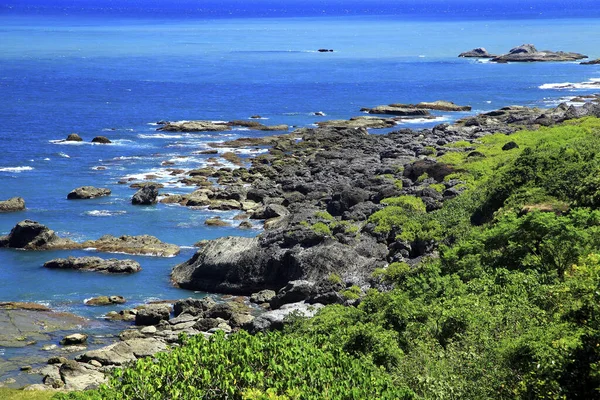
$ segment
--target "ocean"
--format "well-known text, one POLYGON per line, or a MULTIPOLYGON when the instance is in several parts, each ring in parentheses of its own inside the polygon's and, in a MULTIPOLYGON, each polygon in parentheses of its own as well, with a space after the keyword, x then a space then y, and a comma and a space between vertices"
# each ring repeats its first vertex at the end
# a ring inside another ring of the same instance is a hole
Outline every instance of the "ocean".
MULTIPOLYGON (((0 199, 22 196, 28 205, 25 212, 0 214, 0 234, 7 234, 18 221, 31 218, 48 226, 62 236, 81 241, 107 235, 149 234, 182 247, 181 255, 171 258, 97 254, 103 257, 134 258, 144 270, 128 277, 43 269, 43 263, 56 257, 98 255, 92 251, 29 252, 0 249, 0 301, 33 301, 99 321, 105 334, 123 327, 103 322, 102 316, 109 310, 131 307, 152 300, 163 300, 206 295, 174 288, 169 281, 170 268, 192 256, 196 241, 230 235, 256 235, 261 231, 258 223, 253 230, 204 226, 205 219, 218 215, 230 221, 237 213, 190 209, 176 205, 132 206, 130 200, 135 191, 119 181, 150 176, 166 185, 161 193, 186 193, 194 190, 179 183, 165 168, 193 169, 207 165, 209 155, 194 154, 214 142, 266 133, 242 129, 221 133, 173 133, 156 131, 158 120, 235 120, 261 114, 261 123, 308 127, 323 119, 345 119, 362 114, 359 109, 382 104, 445 100, 474 107, 471 113, 437 113, 434 121, 417 120, 398 124, 398 128, 423 128, 512 104, 550 108, 577 95, 595 93, 593 88, 580 84, 600 79, 600 66, 583 66, 576 63, 496 64, 484 60, 456 58, 459 53, 481 46, 493 53, 504 53, 522 43, 533 43, 540 49, 575 51, 599 58, 600 8, 591 1, 518 2, 430 1, 385 2, 379 1, 317 3, 313 2, 233 1, 200 3, 187 0, 168 7, 165 1, 4 1, 0 6, 0 199), (65 198, 73 188, 86 185, 111 188, 113 195, 101 199, 72 201, 65 198), (83 300, 100 295, 123 295, 129 302, 119 307, 86 307, 83 300), (77 144, 60 142, 71 133, 78 133, 86 142, 77 144), (110 138, 112 145, 90 144, 91 138, 101 135, 110 138), (572 89, 557 89, 558 83, 578 83, 572 89), (334 49, 326 54, 316 51, 321 48, 334 49), (314 116, 318 110, 327 116, 314 116)), ((0 362, 38 352, 42 342, 27 349, 0 349, 0 362)), ((239 154, 245 158, 265 151, 259 149, 239 154)))

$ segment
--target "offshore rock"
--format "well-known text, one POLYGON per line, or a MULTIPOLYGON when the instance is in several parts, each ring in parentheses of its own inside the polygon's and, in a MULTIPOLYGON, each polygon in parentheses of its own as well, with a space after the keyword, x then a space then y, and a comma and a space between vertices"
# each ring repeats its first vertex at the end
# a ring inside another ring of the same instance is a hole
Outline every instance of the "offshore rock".
POLYGON ((461 53, 458 57, 471 58, 491 58, 496 57, 496 56, 489 53, 488 52, 485 48, 481 47, 480 48, 476 48, 470 51, 461 53))
POLYGON ((54 231, 43 225, 35 221, 29 220, 25 220, 18 223, 11 231, 8 235, 0 237, 0 247, 16 248, 30 250, 74 249, 80 246, 69 239, 65 239, 58 237, 54 231))
POLYGON ((23 198, 19 197, 13 197, 9 199, 4 201, 0 201, 0 213, 7 212, 14 212, 21 211, 25 209, 25 202, 23 198))
POLYGON ((68 135, 68 136, 65 140, 67 141, 82 142, 83 140, 79 135, 75 133, 72 133, 68 135))
POLYGON ((584 62, 579 63, 582 65, 596 65, 600 64, 600 59, 596 59, 588 61, 584 62))
POLYGON ((111 259, 103 259, 99 257, 80 257, 78 258, 72 257, 65 258, 67 259, 62 258, 50 260, 44 264, 44 268, 57 269, 68 269, 108 273, 119 274, 128 274, 138 272, 141 270, 141 266, 137 261, 126 259, 127 260, 111 259))
POLYGON ((104 144, 108 144, 112 143, 107 137, 103 136, 97 136, 92 139, 92 143, 104 144))
POLYGON ((132 198, 132 205, 152 205, 157 203, 157 199, 159 192, 157 185, 145 185, 134 194, 132 198))
POLYGON ((89 248, 94 248, 98 251, 103 252, 124 253, 138 255, 150 255, 166 257, 171 257, 179 254, 180 250, 179 246, 162 242, 156 237, 148 235, 130 236, 126 235, 118 237, 110 235, 105 235, 97 240, 92 240, 84 242, 80 247, 89 248))
POLYGON ((472 107, 470 106, 461 106, 449 101, 438 100, 433 102, 421 102, 417 104, 393 104, 389 106, 404 108, 411 108, 442 111, 456 112, 467 111, 471 111, 472 107))
POLYGON ((103 306, 115 304, 122 304, 126 303, 126 299, 122 296, 100 296, 85 301, 86 306, 103 306))
POLYGON ((207 132, 224 131, 231 130, 231 127, 226 123, 207 121, 198 120, 196 121, 189 121, 167 122, 161 127, 156 130, 161 131, 188 132, 207 132))
POLYGON ((79 187, 70 192, 67 196, 67 199, 90 199, 99 197, 108 196, 111 194, 111 190, 106 188, 98 188, 91 186, 82 186, 84 187, 79 187))
POLYGON ((545 51, 538 51, 534 45, 530 44, 524 44, 510 50, 508 54, 507 54, 492 58, 491 61, 496 62, 551 62, 574 61, 587 58, 587 56, 579 53, 565 52, 560 51, 556 52, 544 50, 545 51))
POLYGON ((399 107, 391 105, 382 105, 372 108, 363 108, 360 110, 372 114, 384 114, 400 116, 409 117, 432 117, 428 110, 422 109, 399 107))
POLYGON ((333 120, 317 122, 318 127, 327 127, 350 128, 360 128, 381 129, 394 127, 398 121, 388 118, 383 118, 364 116, 354 117, 349 120, 333 120))

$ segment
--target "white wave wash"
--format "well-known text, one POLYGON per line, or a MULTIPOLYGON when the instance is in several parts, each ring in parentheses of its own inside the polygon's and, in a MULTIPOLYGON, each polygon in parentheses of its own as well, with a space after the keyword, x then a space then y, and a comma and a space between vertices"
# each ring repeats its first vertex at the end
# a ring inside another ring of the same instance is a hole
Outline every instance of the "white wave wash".
POLYGON ((87 211, 83 214, 96 217, 109 217, 126 214, 126 211, 120 211, 100 210, 94 210, 90 211, 87 211))
POLYGON ((573 90, 585 90, 589 89, 592 90, 600 88, 600 78, 593 78, 588 81, 583 82, 579 83, 566 82, 560 83, 550 83, 539 86, 539 89, 548 90, 552 89, 557 90, 566 90, 564 89, 573 90))
POLYGON ((415 118, 403 120, 400 121, 399 124, 416 124, 433 123, 449 121, 451 120, 451 118, 447 116, 440 116, 442 117, 437 117, 432 119, 428 118, 415 118))
POLYGON ((20 172, 33 170, 35 168, 28 166, 21 166, 17 167, 4 167, 0 168, 0 172, 20 172))

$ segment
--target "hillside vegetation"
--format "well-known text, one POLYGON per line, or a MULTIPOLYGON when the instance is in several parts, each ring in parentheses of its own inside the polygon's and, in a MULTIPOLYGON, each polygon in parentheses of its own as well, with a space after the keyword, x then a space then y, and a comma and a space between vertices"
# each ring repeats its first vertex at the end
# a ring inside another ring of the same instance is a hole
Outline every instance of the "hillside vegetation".
POLYGON ((226 339, 218 334, 208 341, 202 337, 190 339, 182 348, 116 373, 110 385, 95 391, 57 396, 63 399, 167 399, 366 399, 383 398, 466 399, 600 399, 600 185, 600 119, 587 118, 551 128, 483 137, 473 151, 461 151, 469 143, 455 143, 456 151, 439 156, 438 161, 452 165, 456 172, 446 178, 463 180, 465 189, 461 195, 444 203, 443 209, 428 213, 418 201, 399 197, 382 201, 388 206, 370 217, 379 229, 406 241, 436 244, 438 256, 425 259, 415 268, 398 261, 375 273, 374 280, 394 289, 387 291, 370 290, 357 307, 327 306, 313 319, 295 319, 284 332, 253 336, 241 332, 226 339))

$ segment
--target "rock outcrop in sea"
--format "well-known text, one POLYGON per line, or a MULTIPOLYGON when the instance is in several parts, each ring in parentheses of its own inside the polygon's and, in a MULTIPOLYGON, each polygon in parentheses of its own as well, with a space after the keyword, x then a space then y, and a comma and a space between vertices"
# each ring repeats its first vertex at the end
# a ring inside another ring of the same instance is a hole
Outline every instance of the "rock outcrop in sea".
POLYGON ((82 186, 84 187, 79 187, 70 192, 67 196, 67 199, 91 199, 99 197, 109 196, 111 194, 111 190, 107 188, 97 188, 93 186, 82 186))
POLYGON ((0 236, 0 248, 13 248, 27 250, 68 250, 93 248, 101 252, 107 252, 170 257, 179 254, 180 250, 179 246, 162 242, 158 238, 149 235, 131 236, 126 235, 118 237, 106 234, 97 240, 89 240, 82 243, 78 243, 69 239, 59 237, 55 232, 44 225, 32 220, 25 220, 18 223, 8 235, 0 236))
POLYGON ((537 50, 535 46, 531 44, 524 44, 510 50, 509 53, 492 58, 491 61, 496 62, 552 62, 575 61, 587 58, 587 56, 579 53, 558 51, 558 52, 546 50, 541 51, 537 50))
POLYGON ((98 257, 80 257, 78 258, 72 257, 65 258, 60 258, 51 260, 44 263, 44 268, 55 269, 67 269, 76 270, 117 274, 128 274, 138 272, 142 269, 138 262, 133 260, 105 259, 98 257))
POLYGON ((19 197, 13 197, 9 199, 4 201, 0 201, 0 213, 21 211, 25 210, 25 202, 23 198, 19 197))
POLYGON ((464 52, 460 54, 459 53, 459 57, 468 58, 491 58, 496 57, 496 55, 490 54, 485 48, 481 47, 479 47, 467 52, 464 52))

